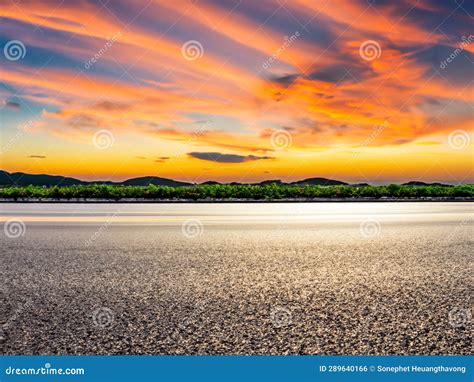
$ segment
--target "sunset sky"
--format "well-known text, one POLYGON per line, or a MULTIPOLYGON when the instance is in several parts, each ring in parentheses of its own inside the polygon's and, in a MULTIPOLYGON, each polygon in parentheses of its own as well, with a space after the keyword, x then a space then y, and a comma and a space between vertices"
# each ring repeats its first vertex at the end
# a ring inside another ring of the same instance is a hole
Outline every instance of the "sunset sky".
POLYGON ((386 183, 413 180, 474 183, 473 99, 474 47, 474 1, 399 0, 274 0, 76 1, 44 1, 0 0, 0 169, 12 172, 59 174, 85 179, 120 180, 139 176, 152 175, 194 182, 209 180, 248 182, 267 179, 293 180, 312 177, 325 177, 351 182, 386 183))

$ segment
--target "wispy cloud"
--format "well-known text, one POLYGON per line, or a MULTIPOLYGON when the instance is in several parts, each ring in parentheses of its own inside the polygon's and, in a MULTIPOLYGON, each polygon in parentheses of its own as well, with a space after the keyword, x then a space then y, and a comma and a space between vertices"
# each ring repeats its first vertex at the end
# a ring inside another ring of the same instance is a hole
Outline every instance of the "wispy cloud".
POLYGON ((170 157, 165 157, 166 156, 162 157, 155 157, 157 158, 153 161, 159 163, 163 163, 170 159, 170 157))
POLYGON ((245 155, 231 154, 226 154, 218 152, 191 152, 187 154, 193 158, 209 161, 220 163, 240 163, 259 160, 273 159, 272 157, 266 156, 245 155))
POLYGON ((5 101, 5 107, 12 110, 19 111, 21 110, 21 105, 19 103, 11 101, 7 101, 6 103, 5 101))

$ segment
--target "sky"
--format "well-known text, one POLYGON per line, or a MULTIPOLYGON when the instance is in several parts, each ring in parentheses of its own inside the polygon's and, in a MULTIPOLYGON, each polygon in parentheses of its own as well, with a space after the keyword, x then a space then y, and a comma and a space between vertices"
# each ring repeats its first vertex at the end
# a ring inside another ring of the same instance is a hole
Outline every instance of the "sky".
POLYGON ((210 180, 250 182, 271 179, 287 181, 316 177, 377 184, 405 182, 411 180, 454 183, 474 183, 473 100, 474 29, 474 2, 458 0, 334 0, 209 0, 155 1, 146 0, 56 1, 0 0, 0 169, 11 172, 42 173, 70 176, 88 180, 119 180, 148 175, 193 182, 210 180))

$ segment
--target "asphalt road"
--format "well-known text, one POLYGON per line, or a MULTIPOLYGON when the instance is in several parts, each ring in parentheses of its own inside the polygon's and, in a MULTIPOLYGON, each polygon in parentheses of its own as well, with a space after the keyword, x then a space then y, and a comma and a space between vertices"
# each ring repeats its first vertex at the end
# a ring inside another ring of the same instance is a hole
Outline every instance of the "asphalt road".
POLYGON ((337 208, 333 210, 314 211, 314 206, 285 207, 279 204, 266 214, 261 207, 233 207, 229 210, 199 205, 191 208, 177 207, 180 213, 140 212, 131 207, 111 215, 112 207, 106 207, 107 213, 93 206, 82 206, 80 211, 61 206, 25 207, 10 205, 0 210, 3 222, 12 219, 23 222, 19 235, 12 225, 0 232, 0 349, 3 354, 468 354, 472 352, 472 249, 473 239, 472 204, 433 204, 399 207, 395 204, 374 206, 337 208))

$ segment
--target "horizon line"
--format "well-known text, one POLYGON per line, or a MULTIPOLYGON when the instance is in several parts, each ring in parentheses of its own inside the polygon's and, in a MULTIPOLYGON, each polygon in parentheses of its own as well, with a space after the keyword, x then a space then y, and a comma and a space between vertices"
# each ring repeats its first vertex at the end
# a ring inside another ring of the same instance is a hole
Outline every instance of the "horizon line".
POLYGON ((349 185, 365 184, 372 185, 378 185, 380 186, 394 184, 401 185, 416 182, 428 184, 459 185, 467 185, 474 184, 474 182, 463 182, 441 181, 438 180, 434 181, 427 181, 416 179, 412 179, 396 182, 391 181, 385 182, 379 182, 373 183, 367 180, 363 181, 350 182, 336 178, 329 178, 322 176, 311 176, 292 181, 284 181, 280 178, 274 178, 264 179, 259 181, 247 182, 235 180, 233 181, 219 181, 210 179, 199 182, 184 180, 179 180, 177 179, 154 175, 145 175, 132 177, 121 180, 106 180, 102 179, 98 180, 84 180, 79 177, 56 174, 38 173, 34 174, 21 171, 10 172, 6 170, 0 169, 0 172, 4 172, 11 175, 16 173, 37 176, 43 176, 60 177, 74 179, 82 182, 95 183, 111 182, 114 183, 123 183, 130 180, 150 177, 151 178, 157 178, 164 179, 176 182, 188 183, 191 185, 199 185, 210 182, 215 182, 222 185, 236 183, 247 185, 253 185, 271 181, 280 182, 284 184, 290 184, 300 182, 311 179, 324 179, 330 181, 335 181, 345 183, 349 185))

